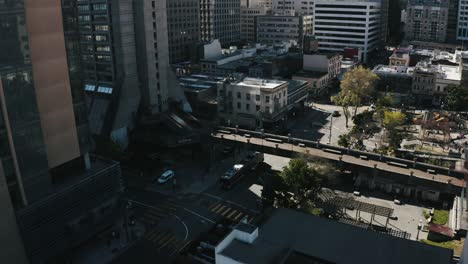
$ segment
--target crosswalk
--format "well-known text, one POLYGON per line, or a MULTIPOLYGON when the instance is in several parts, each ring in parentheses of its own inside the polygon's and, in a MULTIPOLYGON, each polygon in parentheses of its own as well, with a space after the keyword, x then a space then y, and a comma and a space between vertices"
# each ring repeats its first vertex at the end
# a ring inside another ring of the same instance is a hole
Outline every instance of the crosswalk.
POLYGON ((254 216, 244 212, 244 211, 229 204, 220 201, 214 203, 209 206, 208 207, 209 210, 216 215, 221 217, 221 218, 230 220, 234 222, 238 222, 242 220, 242 219, 246 219, 248 223, 252 222, 254 218, 254 216))
POLYGON ((156 224, 162 219, 174 213, 181 205, 177 202, 173 200, 167 199, 161 203, 153 206, 154 207, 148 208, 144 208, 144 211, 138 217, 138 219, 142 222, 147 225, 151 225, 151 226, 156 224))
POLYGON ((155 246, 155 248, 160 250, 175 251, 182 249, 188 245, 192 241, 188 240, 178 239, 172 231, 159 229, 154 229, 147 233, 144 238, 155 246))

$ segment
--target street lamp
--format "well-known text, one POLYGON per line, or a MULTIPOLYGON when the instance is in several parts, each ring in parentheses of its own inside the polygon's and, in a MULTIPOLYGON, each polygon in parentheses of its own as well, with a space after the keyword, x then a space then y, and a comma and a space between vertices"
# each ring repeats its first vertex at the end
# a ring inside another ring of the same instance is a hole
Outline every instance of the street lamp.
POLYGON ((419 240, 419 235, 420 231, 422 228, 422 219, 420 219, 419 222, 417 229, 418 230, 417 233, 416 240, 419 240))
POLYGON ((261 132, 262 146, 262 152, 263 150, 263 144, 264 134, 264 130, 262 127, 261 132))
POLYGON ((333 115, 332 113, 331 118, 329 130, 329 144, 331 144, 332 131, 333 123, 333 115))

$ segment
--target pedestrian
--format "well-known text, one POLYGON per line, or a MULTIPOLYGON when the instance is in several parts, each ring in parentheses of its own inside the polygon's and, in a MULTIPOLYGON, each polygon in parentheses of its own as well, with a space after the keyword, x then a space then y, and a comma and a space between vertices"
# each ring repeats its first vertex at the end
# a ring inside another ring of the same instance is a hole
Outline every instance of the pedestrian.
POLYGON ((173 190, 175 193, 176 190, 177 184, 175 176, 173 179, 173 190))

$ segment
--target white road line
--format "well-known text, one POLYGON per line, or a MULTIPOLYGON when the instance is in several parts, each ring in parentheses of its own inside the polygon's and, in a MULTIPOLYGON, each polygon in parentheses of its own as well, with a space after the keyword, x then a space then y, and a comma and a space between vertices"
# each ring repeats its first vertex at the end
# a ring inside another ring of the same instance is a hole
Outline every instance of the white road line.
POLYGON ((182 208, 185 210, 199 217, 204 219, 205 220, 210 222, 214 224, 215 222, 216 224, 216 222, 203 216, 192 211, 186 208, 182 208))
POLYGON ((176 215, 173 216, 178 219, 183 225, 185 228, 186 232, 184 240, 187 240, 189 233, 188 227, 187 226, 183 220, 179 217, 176 215))

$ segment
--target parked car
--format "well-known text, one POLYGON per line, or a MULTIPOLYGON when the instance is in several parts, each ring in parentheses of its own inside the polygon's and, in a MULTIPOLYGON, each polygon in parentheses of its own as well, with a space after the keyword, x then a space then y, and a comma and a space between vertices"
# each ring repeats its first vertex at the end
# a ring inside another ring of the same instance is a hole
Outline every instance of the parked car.
POLYGON ((167 182, 174 177, 174 171, 170 170, 168 170, 161 174, 161 175, 158 180, 158 183, 163 184, 167 182))
POLYGON ((332 116, 335 117, 339 117, 340 116, 340 112, 338 111, 333 111, 332 116))

